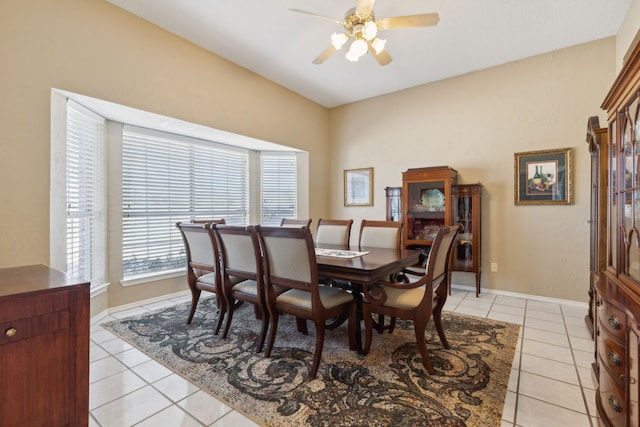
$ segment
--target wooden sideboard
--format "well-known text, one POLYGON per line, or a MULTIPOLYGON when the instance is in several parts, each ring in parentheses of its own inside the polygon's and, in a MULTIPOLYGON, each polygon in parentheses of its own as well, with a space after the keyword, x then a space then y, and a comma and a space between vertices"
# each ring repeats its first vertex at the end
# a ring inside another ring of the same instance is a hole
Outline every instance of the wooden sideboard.
MULTIPOLYGON (((608 159, 607 184, 599 187, 600 195, 606 195, 607 213, 606 228, 598 228, 598 240, 592 248, 602 248, 604 252, 605 268, 598 274, 595 289, 595 360, 594 367, 598 380, 596 403, 600 426, 640 426, 640 379, 639 375, 640 337, 640 225, 640 43, 636 42, 627 55, 622 69, 602 104, 608 115, 608 159)), ((600 254, 595 254, 594 262, 599 263, 600 254)))
POLYGON ((87 426, 89 417, 89 322, 90 288, 88 283, 72 279, 65 274, 41 265, 0 269, 0 425, 7 427, 20 426, 87 426))

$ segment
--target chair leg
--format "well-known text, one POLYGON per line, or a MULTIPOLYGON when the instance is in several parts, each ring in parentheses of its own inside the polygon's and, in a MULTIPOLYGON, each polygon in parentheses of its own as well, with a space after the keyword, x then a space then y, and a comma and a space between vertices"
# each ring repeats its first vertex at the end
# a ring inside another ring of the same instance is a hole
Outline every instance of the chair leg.
POLYGON ((418 348, 422 357, 424 366, 430 375, 434 375, 435 373, 434 369, 431 363, 426 345, 425 334, 427 320, 426 322, 424 319, 414 319, 414 329, 418 348))
POLYGON ((360 328, 359 322, 357 316, 357 306, 354 300, 349 313, 348 326, 349 346, 350 350, 355 351, 357 350, 361 343, 356 343, 356 328, 360 328))
POLYGON ((192 298, 191 309, 186 324, 191 324, 192 319, 195 313, 198 302, 200 297, 201 291, 202 290, 193 288, 192 290, 191 288, 192 298))
POLYGON ((265 351, 265 357, 270 357, 276 334, 279 317, 279 313, 275 312, 270 319, 270 325, 269 338, 267 342, 267 347, 265 351))
POLYGON ((234 311, 233 300, 231 301, 227 301, 227 306, 230 307, 229 311, 227 314, 226 321, 222 337, 224 339, 226 339, 228 334, 233 316, 234 311))
POLYGON ((441 318, 441 314, 442 310, 447 298, 447 289, 441 289, 442 284, 436 291, 436 296, 432 312, 433 317, 435 326, 439 337, 442 344, 445 349, 449 349, 450 346, 444 332, 442 325, 441 318))
POLYGON ((396 325, 396 317, 390 317, 390 323, 388 329, 390 334, 393 333, 394 330, 396 325))
POLYGON ((314 354, 314 358, 312 364, 312 368, 310 374, 311 378, 315 378, 320 364, 323 347, 325 332, 325 325, 324 321, 320 320, 315 322, 316 332, 316 345, 314 354))
POLYGON ((226 311, 226 305, 224 304, 220 304, 220 307, 218 311, 218 317, 215 328, 214 333, 214 335, 218 335, 222 326, 223 321, 225 317, 226 311))
POLYGON ((296 317, 297 330, 300 332, 304 335, 308 335, 308 331, 307 326, 306 319, 296 317))
POLYGON ((259 310, 261 314, 261 323, 262 323, 260 335, 258 338, 256 346, 256 353, 260 353, 262 351, 267 332, 268 328, 269 317, 269 313, 265 310, 259 310))
POLYGON ((378 314, 378 318, 377 331, 380 335, 381 334, 384 332, 384 315, 380 314, 378 314))
POLYGON ((370 305, 366 303, 363 303, 362 308, 362 315, 364 320, 365 330, 365 340, 362 352, 365 356, 369 352, 371 344, 372 339, 373 323, 372 314, 370 309, 370 305))

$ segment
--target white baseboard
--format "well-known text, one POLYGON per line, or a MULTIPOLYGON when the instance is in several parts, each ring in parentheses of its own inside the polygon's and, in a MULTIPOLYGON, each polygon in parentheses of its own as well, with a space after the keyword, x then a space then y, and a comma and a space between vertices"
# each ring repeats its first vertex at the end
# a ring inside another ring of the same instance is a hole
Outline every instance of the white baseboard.
MULTIPOLYGON (((579 301, 570 300, 547 297, 543 296, 519 293, 507 291, 488 289, 481 289, 480 296, 483 294, 492 294, 510 297, 553 303, 572 306, 580 308, 588 309, 588 303, 579 301)), ((459 289, 475 293, 475 286, 461 285, 453 283, 451 284, 452 289, 459 289)))

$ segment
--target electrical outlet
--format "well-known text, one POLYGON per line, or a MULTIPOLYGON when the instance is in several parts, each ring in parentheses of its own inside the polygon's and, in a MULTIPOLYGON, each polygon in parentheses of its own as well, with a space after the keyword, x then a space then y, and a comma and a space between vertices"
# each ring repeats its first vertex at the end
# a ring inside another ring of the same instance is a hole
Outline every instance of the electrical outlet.
POLYGON ((492 263, 491 264, 491 272, 498 272, 498 264, 494 262, 492 263))

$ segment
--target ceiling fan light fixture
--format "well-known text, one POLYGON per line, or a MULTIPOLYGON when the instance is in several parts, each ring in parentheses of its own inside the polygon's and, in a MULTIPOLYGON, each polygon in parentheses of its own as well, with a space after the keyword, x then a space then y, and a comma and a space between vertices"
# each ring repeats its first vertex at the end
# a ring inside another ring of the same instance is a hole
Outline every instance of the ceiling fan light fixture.
POLYGON ((334 48, 338 50, 342 48, 347 41, 348 41, 349 37, 347 34, 343 33, 334 33, 331 37, 331 42, 334 48))
POLYGON ((358 58, 362 56, 367 53, 368 48, 368 44, 364 39, 360 38, 355 38, 351 45, 349 49, 348 55, 354 56, 358 58))
POLYGON ((386 39, 375 38, 371 43, 372 48, 373 48, 376 53, 376 54, 380 54, 384 49, 386 44, 386 39))
POLYGON ((362 36, 368 41, 372 40, 376 37, 378 29, 376 24, 373 20, 369 20, 362 26, 361 31, 362 36))

